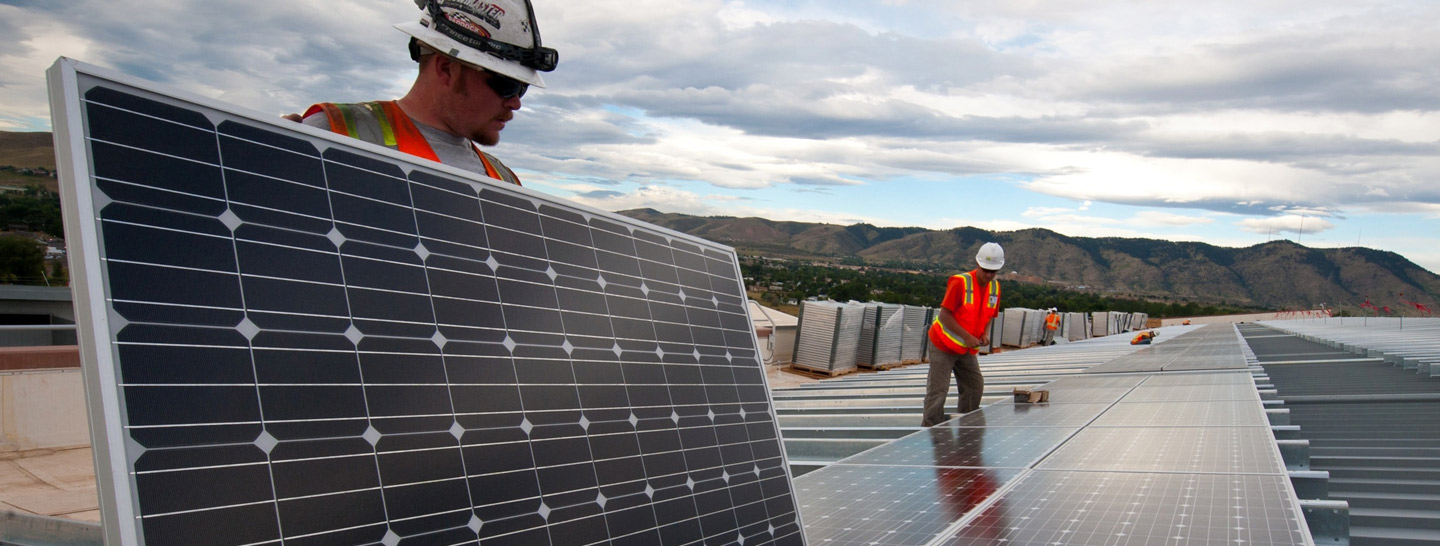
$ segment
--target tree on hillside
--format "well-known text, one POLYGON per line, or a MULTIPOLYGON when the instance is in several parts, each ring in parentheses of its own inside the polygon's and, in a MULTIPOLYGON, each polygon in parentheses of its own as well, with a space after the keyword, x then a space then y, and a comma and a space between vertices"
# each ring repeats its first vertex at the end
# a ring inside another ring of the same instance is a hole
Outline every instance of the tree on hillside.
POLYGON ((45 250, 44 246, 37 241, 22 236, 10 235, 0 235, 0 283, 17 284, 44 284, 43 261, 45 250))
POLYGON ((829 295, 830 299, 843 302, 852 300, 861 301, 868 301, 870 298, 870 288, 868 284, 862 281, 856 280, 849 280, 834 288, 829 295))
POLYGON ((56 236, 63 236, 63 225, 61 219, 59 196, 38 186, 28 186, 22 194, 0 193, 0 228, 12 226, 23 226, 25 230, 41 232, 56 236))

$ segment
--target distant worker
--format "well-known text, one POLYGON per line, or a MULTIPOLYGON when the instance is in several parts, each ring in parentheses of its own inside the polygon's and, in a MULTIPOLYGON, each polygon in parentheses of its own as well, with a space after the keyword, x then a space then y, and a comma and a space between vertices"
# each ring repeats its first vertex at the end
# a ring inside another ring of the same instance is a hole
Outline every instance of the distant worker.
POLYGON ((530 0, 445 1, 439 0, 415 0, 424 12, 418 22, 397 24, 395 28, 411 36, 409 47, 411 58, 419 63, 419 73, 407 94, 398 100, 346 104, 324 103, 311 106, 304 115, 303 123, 514 184, 521 184, 517 176, 500 161, 479 147, 496 145, 507 122, 511 120, 529 86, 545 87, 539 72, 553 71, 559 58, 556 50, 543 47, 530 0))
POLYGON ((950 419, 944 412, 944 405, 952 374, 959 387, 957 413, 967 413, 979 408, 985 382, 978 363, 978 348, 990 344, 989 324, 999 311, 1000 289, 996 276, 1005 263, 1004 252, 999 244, 990 241, 982 246, 976 256, 977 269, 950 277, 945 294, 928 333, 930 344, 930 365, 923 408, 922 426, 929 427, 950 419))
POLYGON ((1049 346, 1055 343, 1054 338, 1061 325, 1061 317, 1056 308, 1050 308, 1045 321, 1045 330, 1042 342, 1042 346, 1049 346))
POLYGON ((1131 345, 1149 345, 1154 337, 1158 336, 1158 333, 1152 330, 1149 330, 1138 333, 1130 342, 1131 345))

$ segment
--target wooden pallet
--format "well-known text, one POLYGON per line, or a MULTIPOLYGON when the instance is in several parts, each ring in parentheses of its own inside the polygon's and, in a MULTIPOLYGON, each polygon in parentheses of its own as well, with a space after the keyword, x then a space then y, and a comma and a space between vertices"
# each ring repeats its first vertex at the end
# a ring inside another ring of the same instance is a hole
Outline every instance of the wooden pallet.
POLYGON ((792 364, 784 367, 782 370, 788 372, 808 377, 817 378, 829 378, 836 377, 851 373, 855 373, 858 369, 852 369, 829 373, 813 370, 806 368, 797 367, 792 364))

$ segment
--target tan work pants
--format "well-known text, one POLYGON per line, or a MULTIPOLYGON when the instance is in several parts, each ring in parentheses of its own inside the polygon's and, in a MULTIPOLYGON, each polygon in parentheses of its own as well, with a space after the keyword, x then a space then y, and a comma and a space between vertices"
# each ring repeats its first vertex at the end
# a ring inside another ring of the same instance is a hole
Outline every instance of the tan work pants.
POLYGON ((979 368, 977 356, 972 354, 960 355, 949 353, 937 346, 932 341, 929 352, 930 366, 927 381, 923 410, 922 426, 929 427, 949 419, 944 412, 944 404, 949 388, 951 375, 955 377, 959 390, 957 405, 957 413, 967 413, 979 408, 984 386, 984 379, 979 368))

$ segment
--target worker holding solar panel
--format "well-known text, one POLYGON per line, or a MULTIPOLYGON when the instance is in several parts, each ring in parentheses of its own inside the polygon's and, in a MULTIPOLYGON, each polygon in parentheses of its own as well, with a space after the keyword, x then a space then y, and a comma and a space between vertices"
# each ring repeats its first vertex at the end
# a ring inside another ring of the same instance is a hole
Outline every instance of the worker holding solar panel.
POLYGON ((923 408, 922 426, 929 427, 950 419, 943 411, 951 374, 955 377, 959 388, 957 411, 965 414, 979 408, 985 382, 978 365, 978 349, 990 343, 989 325, 999 310, 1000 289, 996 276, 1005 263, 1003 248, 997 243, 990 242, 983 244, 976 256, 977 269, 950 277, 945 295, 928 332, 931 348, 929 353, 930 365, 923 408))
POLYGON ((397 100, 347 104, 323 103, 309 107, 302 122, 517 185, 521 183, 512 170, 480 147, 496 145, 507 122, 511 120, 529 86, 545 87, 540 72, 553 71, 559 56, 554 49, 542 47, 530 0, 415 0, 424 13, 418 22, 398 24, 394 27, 410 36, 410 56, 419 63, 419 72, 408 94, 397 100))

